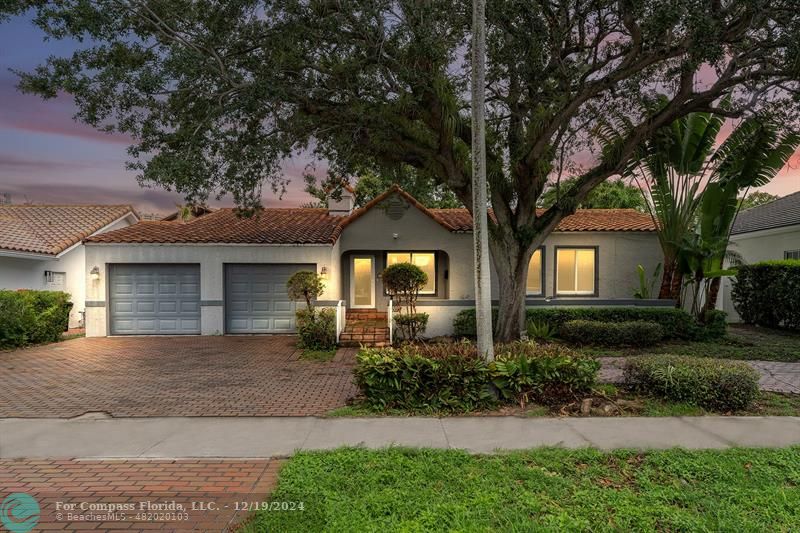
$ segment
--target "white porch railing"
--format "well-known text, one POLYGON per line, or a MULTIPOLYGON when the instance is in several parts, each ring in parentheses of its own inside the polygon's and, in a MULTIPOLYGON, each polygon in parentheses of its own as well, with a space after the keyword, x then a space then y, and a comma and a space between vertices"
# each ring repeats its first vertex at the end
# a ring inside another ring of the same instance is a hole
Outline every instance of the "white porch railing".
POLYGON ((346 324, 346 308, 344 300, 338 300, 336 308, 336 341, 338 345, 341 333, 344 331, 346 324))
POLYGON ((393 301, 390 297, 388 304, 387 311, 387 319, 389 338, 389 345, 392 346, 393 344, 393 301))

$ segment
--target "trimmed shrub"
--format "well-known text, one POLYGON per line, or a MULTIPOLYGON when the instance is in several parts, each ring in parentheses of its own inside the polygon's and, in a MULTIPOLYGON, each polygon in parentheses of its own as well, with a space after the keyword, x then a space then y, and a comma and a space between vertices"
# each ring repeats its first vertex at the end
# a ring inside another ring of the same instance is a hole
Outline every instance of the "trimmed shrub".
POLYGON ((492 382, 498 390, 502 398, 519 404, 524 407, 530 401, 551 404, 570 400, 582 393, 588 392, 595 383, 601 364, 594 358, 558 345, 541 345, 531 342, 516 342, 496 346, 496 359, 488 365, 492 382))
POLYGON ((429 314, 425 313, 416 313, 412 314, 397 314, 393 317, 395 324, 399 327, 396 331, 400 334, 399 336, 406 340, 412 340, 424 334, 429 318, 429 314), (413 337, 409 338, 406 336, 411 333, 413 337))
MULTIPOLYGON (((605 322, 618 322, 641 321, 657 323, 664 329, 664 339, 704 340, 710 338, 719 331, 708 331, 706 327, 696 322, 689 313, 681 309, 666 307, 620 307, 536 307, 526 309, 527 322, 545 322, 558 331, 565 322, 576 320, 593 320, 605 322)), ((455 336, 474 337, 476 333, 475 309, 468 309, 457 313, 453 323, 455 336)), ((497 310, 493 309, 493 320, 497 319, 497 310)))
POLYGON ((770 261, 737 267, 737 273, 733 280, 732 296, 734 307, 745 323, 777 328, 782 327, 796 330, 800 329, 800 299, 796 297, 800 292, 800 260, 785 260, 781 261, 770 261))
POLYGON ((664 334, 664 328, 653 322, 639 321, 617 322, 604 322, 593 320, 574 320, 563 323, 558 333, 561 338, 572 343, 605 346, 652 346, 662 341, 664 334))
POLYGON ((305 301, 308 310, 313 309, 313 302, 324 292, 324 282, 321 277, 314 271, 298 271, 291 276, 287 282, 287 293, 292 300, 299 301, 305 301))
POLYGON ((419 292, 428 281, 428 276, 419 266, 409 263, 398 263, 389 266, 382 272, 381 277, 386 292, 395 299, 397 315, 395 319, 403 338, 407 340, 416 340, 427 328, 428 314, 416 312, 416 302, 419 296, 419 292))
POLYGON ((24 290, 16 291, 0 290, 0 348, 5 349, 19 347, 27 345, 58 341, 68 326, 70 311, 72 307, 69 294, 56 291, 42 291, 24 290))
POLYGON ((600 365, 595 358, 577 353, 562 346, 543 346, 530 342, 519 342, 496 346, 496 360, 487 364, 478 354, 475 346, 468 342, 420 346, 407 345, 398 349, 362 349, 357 358, 356 381, 369 406, 380 409, 393 408, 417 410, 439 410, 466 411, 490 406, 496 402, 490 386, 496 386, 502 401, 523 405, 532 400, 551 403, 573 398, 577 395, 590 389, 595 382, 600 365))
POLYGON ((357 365, 355 370, 356 382, 369 406, 382 409, 443 410, 466 411, 487 406, 493 404, 493 397, 488 386, 489 380, 487 364, 478 354, 474 346, 469 343, 454 343, 423 347, 405 346, 398 349, 390 348, 362 348, 357 357, 357 365))
POLYGON ((298 347, 308 350, 330 350, 336 347, 336 315, 334 309, 325 308, 318 310, 299 310, 296 315, 297 319, 297 331, 299 339, 298 347))
POLYGON ((746 363, 722 360, 669 355, 654 355, 632 358, 627 361, 624 372, 624 382, 630 389, 660 397, 671 401, 691 403, 708 409, 720 411, 738 410, 746 408, 757 398, 759 391, 759 374, 746 363))

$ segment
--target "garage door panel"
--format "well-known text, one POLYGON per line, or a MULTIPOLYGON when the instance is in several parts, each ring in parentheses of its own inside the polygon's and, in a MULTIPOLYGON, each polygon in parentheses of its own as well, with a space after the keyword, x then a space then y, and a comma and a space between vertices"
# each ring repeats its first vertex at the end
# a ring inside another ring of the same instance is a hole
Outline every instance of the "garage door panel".
POLYGON ((199 286, 200 270, 198 265, 137 264, 135 265, 112 265, 110 269, 110 286, 111 334, 200 334, 200 295, 199 286))
POLYGON ((289 299, 285 283, 296 272, 302 270, 316 271, 316 264, 234 264, 226 266, 225 308, 226 318, 226 332, 231 333, 289 333, 295 331, 295 315, 297 303, 289 299))

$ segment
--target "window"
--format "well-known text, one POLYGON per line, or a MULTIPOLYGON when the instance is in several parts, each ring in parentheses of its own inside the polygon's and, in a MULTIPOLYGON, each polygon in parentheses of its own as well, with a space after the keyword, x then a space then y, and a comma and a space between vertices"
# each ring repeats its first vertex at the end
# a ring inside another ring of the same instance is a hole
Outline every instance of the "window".
POLYGON ((596 248, 556 248, 556 293, 562 295, 594 295, 596 290, 595 282, 596 274, 596 248))
POLYGON ((784 254, 784 259, 795 259, 800 260, 800 250, 792 250, 790 251, 785 251, 784 254))
POLYGON ((526 290, 526 295, 539 295, 543 294, 543 277, 542 262, 543 248, 538 248, 530 259, 527 277, 526 290))
POLYGON ((410 263, 417 266, 428 275, 428 283, 420 290, 420 294, 436 294, 436 256, 435 252, 388 252, 386 258, 386 266, 390 266, 399 263, 410 263))

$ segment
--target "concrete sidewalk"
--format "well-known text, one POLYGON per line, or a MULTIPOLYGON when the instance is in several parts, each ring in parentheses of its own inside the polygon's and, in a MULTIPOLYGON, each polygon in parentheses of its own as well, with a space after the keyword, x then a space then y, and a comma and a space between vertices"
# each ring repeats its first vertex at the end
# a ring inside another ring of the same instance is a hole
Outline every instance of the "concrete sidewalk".
POLYGON ((543 446, 649 449, 679 447, 691 448, 778 447, 800 444, 800 417, 707 417, 642 418, 552 418, 530 419, 506 417, 398 418, 348 418, 328 419, 312 417, 228 418, 196 417, 97 419, 0 419, 0 458, 126 458, 277 457, 290 455, 297 450, 310 450, 362 445, 373 448, 395 445, 404 446, 465 449, 472 452, 484 453, 505 449, 520 449, 543 446))

